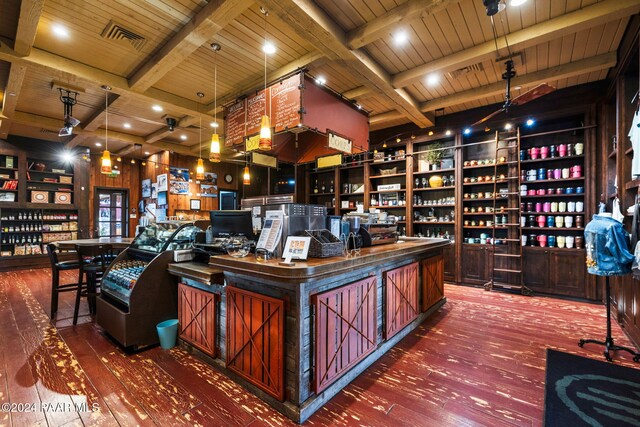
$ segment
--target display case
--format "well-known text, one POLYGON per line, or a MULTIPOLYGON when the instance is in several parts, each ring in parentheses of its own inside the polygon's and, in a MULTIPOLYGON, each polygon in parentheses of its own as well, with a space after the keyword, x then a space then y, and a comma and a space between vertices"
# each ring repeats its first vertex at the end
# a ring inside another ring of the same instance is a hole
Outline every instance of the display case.
POLYGON ((177 317, 177 281, 167 273, 167 265, 173 261, 173 251, 181 249, 187 249, 191 247, 198 232, 203 231, 200 223, 190 222, 167 221, 151 224, 135 239, 131 246, 121 253, 108 268, 102 280, 101 291, 97 309, 97 323, 124 347, 139 348, 158 343, 155 325, 161 321, 177 317))

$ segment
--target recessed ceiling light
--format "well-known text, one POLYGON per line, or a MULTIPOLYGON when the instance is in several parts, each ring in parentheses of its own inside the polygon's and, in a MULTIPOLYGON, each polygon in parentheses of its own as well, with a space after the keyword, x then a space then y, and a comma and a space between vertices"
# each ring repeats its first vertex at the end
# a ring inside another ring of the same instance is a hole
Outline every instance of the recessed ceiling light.
POLYGON ((446 130, 445 134, 446 136, 450 136, 452 133, 452 131, 450 130, 446 130))
POLYGON ((526 2, 528 0, 511 0, 510 5, 515 7, 520 6, 526 2))
POLYGON ((123 126, 124 128, 129 129, 131 128, 131 124, 129 123, 124 123, 123 126))
POLYGON ((533 118, 529 118, 526 122, 526 125, 530 127, 534 125, 535 124, 535 120, 533 118))
POLYGON ((276 52, 276 48, 274 44, 270 42, 266 42, 263 46, 262 51, 263 49, 263 52, 269 55, 273 54, 276 52))
POLYGON ((408 35, 406 31, 402 30, 399 31, 392 35, 393 40, 395 45, 399 47, 404 45, 407 43, 408 39, 408 35))
POLYGON ((427 78, 427 85, 430 86, 434 86, 439 83, 440 79, 440 75, 436 73, 431 73, 427 78))
POLYGON ((465 128, 463 132, 465 135, 469 135, 471 132, 471 128, 467 128, 466 129, 465 128))
POLYGON ((326 80, 324 76, 318 76, 316 79, 316 83, 320 85, 324 85, 326 84, 326 80))
POLYGON ((220 125, 216 122, 211 122, 210 125, 212 128, 218 128, 219 126, 220 125))
POLYGON ((182 135, 181 134, 180 139, 184 141, 185 140, 187 140, 187 135, 182 135))
POLYGON ((100 147, 103 145, 99 142, 97 142, 96 141, 95 146, 100 147))
POLYGON ((152 109, 157 112, 162 112, 163 110, 162 106, 158 105, 154 105, 153 104, 152 109))
POLYGON ((52 26, 52 30, 55 35, 60 38, 64 38, 65 39, 69 37, 69 32, 67 28, 59 24, 55 24, 52 26))
POLYGON ((144 154, 146 155, 150 155, 150 152, 149 151, 145 151, 144 154))
POLYGON ((504 127, 506 131, 507 130, 511 130, 512 128, 512 124, 510 123, 506 123, 504 127))

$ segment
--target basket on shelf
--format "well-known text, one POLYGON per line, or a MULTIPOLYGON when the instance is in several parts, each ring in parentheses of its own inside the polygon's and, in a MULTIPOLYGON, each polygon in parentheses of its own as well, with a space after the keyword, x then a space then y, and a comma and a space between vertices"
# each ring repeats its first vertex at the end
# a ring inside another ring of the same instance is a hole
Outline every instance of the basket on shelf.
POLYGON ((397 174, 397 167, 392 167, 394 168, 384 169, 380 169, 380 175, 390 175, 397 174))
POLYGON ((342 255, 343 251, 343 243, 334 235, 329 230, 323 229, 318 230, 306 230, 305 234, 311 237, 310 246, 308 254, 309 257, 322 258, 342 255))

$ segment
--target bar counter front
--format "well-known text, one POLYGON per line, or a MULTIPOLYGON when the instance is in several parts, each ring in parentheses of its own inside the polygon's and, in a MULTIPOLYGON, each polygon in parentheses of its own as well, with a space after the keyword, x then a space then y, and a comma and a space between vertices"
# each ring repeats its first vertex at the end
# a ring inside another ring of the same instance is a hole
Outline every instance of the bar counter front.
POLYGON ((259 263, 252 254, 242 259, 226 255, 212 256, 208 265, 194 262, 169 264, 169 272, 180 278, 178 308, 181 343, 202 358, 223 371, 229 376, 294 421, 304 421, 382 355, 445 303, 443 249, 451 242, 443 239, 408 239, 391 244, 362 248, 358 256, 318 258, 295 262, 294 266, 282 266, 277 259, 259 263))

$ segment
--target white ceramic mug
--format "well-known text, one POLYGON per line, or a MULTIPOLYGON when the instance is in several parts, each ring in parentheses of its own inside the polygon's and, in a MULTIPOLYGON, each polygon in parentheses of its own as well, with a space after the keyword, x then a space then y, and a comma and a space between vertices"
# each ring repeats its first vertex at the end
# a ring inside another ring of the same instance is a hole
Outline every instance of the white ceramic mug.
POLYGON ((557 239, 557 247, 560 248, 564 248, 565 246, 566 240, 565 236, 558 236, 557 239))
POLYGON ((574 217, 572 216, 565 216, 564 221, 564 223, 566 228, 570 228, 573 227, 574 217))
POLYGON ((576 210, 576 203, 574 202, 568 202, 567 205, 567 212, 575 212, 576 210))
POLYGON ((584 146, 583 143, 575 143, 574 146, 575 155, 582 155, 583 153, 584 146))
POLYGON ((555 225, 558 229, 559 228, 563 227, 564 219, 564 217, 562 216, 556 216, 555 219, 555 225))
POLYGON ((575 239, 574 236, 566 236, 566 247, 568 248, 572 248, 574 247, 574 243, 575 239))
POLYGON ((550 212, 558 212, 558 203, 556 202, 552 202, 550 206, 550 212))
POLYGON ((558 211, 561 212, 566 212, 567 208, 567 203, 563 201, 558 203, 558 211))
POLYGON ((528 235, 527 237, 527 235, 523 235, 522 234, 521 239, 522 246, 526 246, 527 240, 528 235))
POLYGON ((526 218, 525 216, 521 216, 520 221, 521 223, 521 227, 525 227, 526 225, 526 218))
POLYGON ((569 178, 570 176, 570 169, 568 168, 563 168, 562 171, 562 178, 565 179, 569 178))
POLYGON ((576 203, 576 207, 575 211, 578 212, 583 212, 584 207, 584 203, 580 201, 579 201, 577 202, 576 203))

